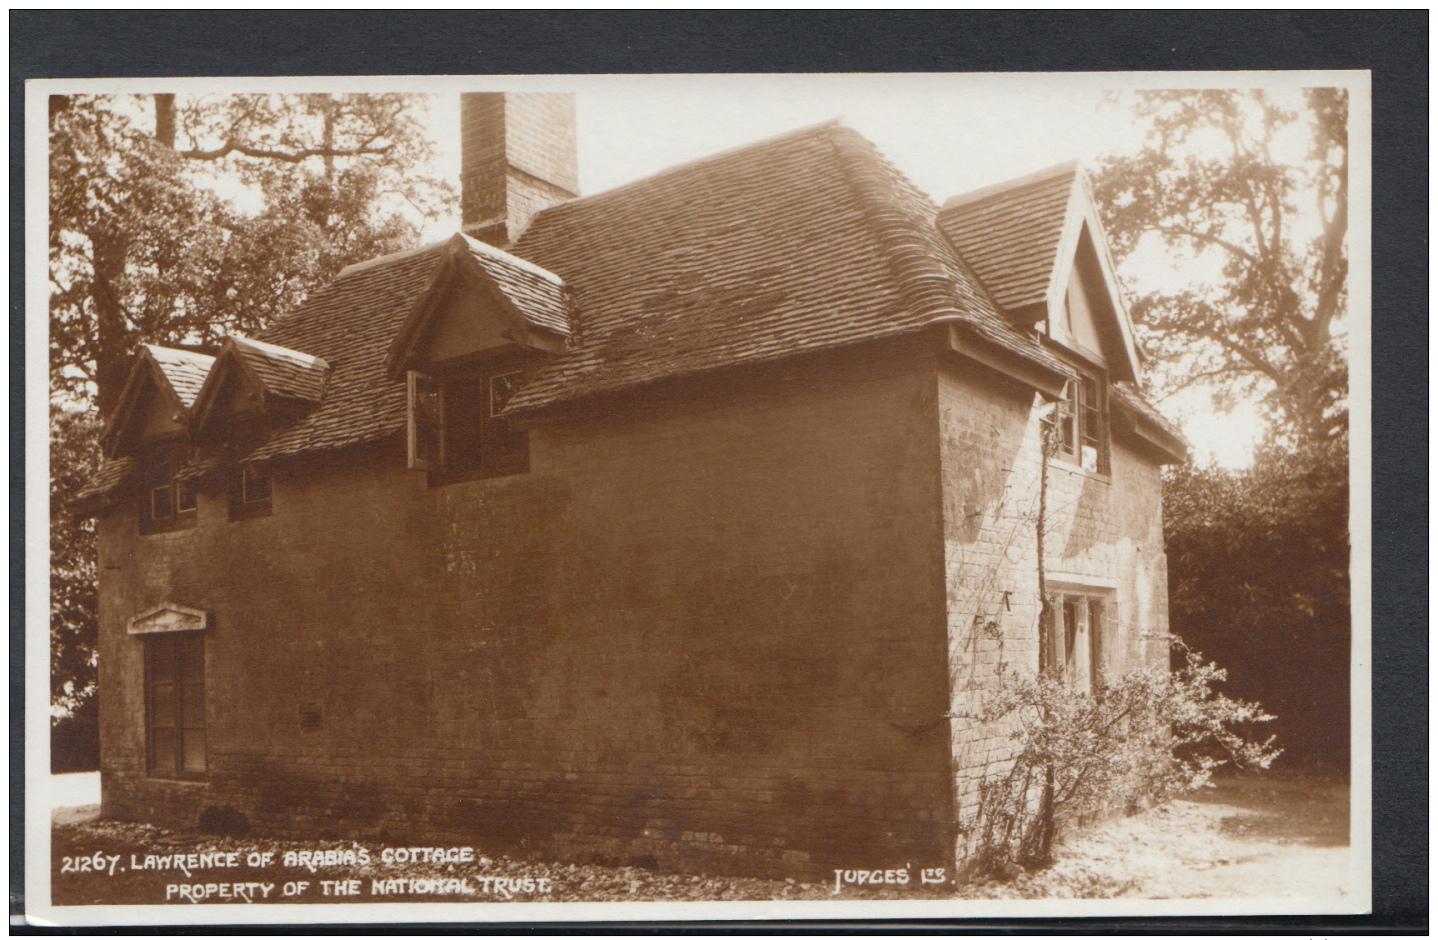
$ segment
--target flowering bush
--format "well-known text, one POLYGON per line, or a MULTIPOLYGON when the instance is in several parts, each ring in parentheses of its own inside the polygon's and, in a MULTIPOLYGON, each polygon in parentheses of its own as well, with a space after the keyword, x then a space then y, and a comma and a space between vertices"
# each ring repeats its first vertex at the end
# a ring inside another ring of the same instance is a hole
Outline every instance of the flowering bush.
POLYGON ((1186 662, 1181 669, 1152 668, 1105 679, 1094 693, 1069 686, 1061 675, 1010 675, 980 713, 964 717, 986 722, 1005 722, 1015 726, 1011 737, 1019 743, 1018 753, 1008 772, 993 775, 983 783, 979 815, 978 862, 981 869, 1001 873, 1017 865, 1033 868, 1051 863, 1053 839, 1059 823, 1106 810, 1134 807, 1139 800, 1204 786, 1216 768, 1226 763, 1249 768, 1266 768, 1279 753, 1271 737, 1258 744, 1239 735, 1240 726, 1273 720, 1259 705, 1231 699, 1214 690, 1226 672, 1186 647, 1178 637, 1169 637, 1186 662))

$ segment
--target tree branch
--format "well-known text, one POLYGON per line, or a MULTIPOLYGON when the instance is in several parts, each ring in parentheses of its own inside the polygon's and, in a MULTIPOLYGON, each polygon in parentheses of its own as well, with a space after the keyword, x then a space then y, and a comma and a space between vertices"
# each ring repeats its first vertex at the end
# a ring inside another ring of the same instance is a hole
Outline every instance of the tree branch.
POLYGON ((188 159, 210 161, 221 159, 233 152, 260 159, 267 159, 296 164, 313 157, 323 157, 327 158, 386 154, 394 147, 392 143, 377 147, 371 147, 367 144, 352 148, 309 148, 291 152, 261 149, 230 141, 219 148, 212 150, 195 150, 179 151, 178 155, 188 159))
POLYGON ((1152 230, 1163 234, 1191 238, 1218 246, 1240 257, 1255 267, 1262 267, 1259 259, 1244 249, 1222 238, 1179 226, 1160 226, 1152 226, 1152 230))

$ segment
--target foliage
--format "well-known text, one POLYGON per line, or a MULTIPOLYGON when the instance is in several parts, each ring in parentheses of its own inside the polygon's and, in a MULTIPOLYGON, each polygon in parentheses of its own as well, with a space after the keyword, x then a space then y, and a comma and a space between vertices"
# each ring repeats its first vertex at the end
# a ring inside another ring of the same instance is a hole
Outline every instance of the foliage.
POLYGON ((1228 685, 1235 695, 1260 698, 1280 716, 1278 726, 1293 758, 1343 767, 1348 755, 1350 608, 1347 453, 1342 440, 1293 450, 1261 450, 1251 468, 1241 472, 1187 465, 1167 473, 1164 484, 1165 533, 1170 572, 1170 629, 1204 649, 1231 672, 1228 685))
POLYGON ((1333 325, 1345 316, 1347 301, 1347 94, 1342 89, 1307 89, 1300 109, 1288 109, 1266 92, 1225 90, 1140 92, 1133 97, 1132 113, 1149 127, 1141 153, 1105 159, 1094 182, 1116 259, 1121 263, 1157 240, 1186 271, 1200 271, 1198 282, 1177 289, 1139 290, 1130 307, 1134 320, 1159 362, 1168 392, 1196 384, 1207 386, 1221 406, 1243 397, 1256 397, 1265 407, 1276 441, 1323 441, 1346 431, 1347 364, 1333 325), (1306 153, 1294 148, 1300 134, 1306 141, 1306 153), (1210 258, 1218 268, 1202 274, 1210 258))
POLYGON ((419 229, 398 211, 402 202, 433 217, 450 191, 422 171, 430 149, 416 118, 423 101, 404 95, 242 95, 181 98, 156 96, 54 96, 50 101, 49 277, 50 281, 52 700, 57 719, 74 720, 95 703, 95 572, 93 527, 72 517, 69 503, 96 466, 99 418, 111 410, 140 343, 212 345, 229 332, 253 333, 287 311, 346 265, 416 244, 419 229), (244 196, 258 197, 254 211, 242 209, 244 196))
POLYGON ((1257 705, 1230 699, 1213 688, 1225 678, 1224 671, 1172 638, 1185 663, 1180 669, 1150 668, 1107 679, 1095 694, 1071 686, 1060 676, 1010 673, 974 719, 1012 725, 1018 754, 1007 772, 994 775, 984 783, 978 821, 978 864, 991 872, 1003 873, 1016 864, 1031 868, 1049 865, 1056 829, 1063 821, 1132 804, 1142 797, 1185 790, 1204 785, 1216 768, 1226 763, 1265 769, 1278 754, 1270 738, 1261 744, 1248 741, 1235 730, 1241 726, 1273 719, 1257 705))
POLYGON ((101 414, 109 411, 138 343, 208 343, 228 332, 255 332, 336 274, 344 265, 412 245, 419 234, 412 223, 384 207, 380 196, 395 195, 432 214, 447 189, 412 171, 428 152, 405 96, 304 96, 203 97, 172 107, 180 150, 161 144, 144 125, 147 100, 124 97, 52 98, 50 172, 51 388, 86 402, 97 395, 101 414), (263 210, 249 215, 218 195, 217 190, 243 191, 245 185, 259 190, 263 210))

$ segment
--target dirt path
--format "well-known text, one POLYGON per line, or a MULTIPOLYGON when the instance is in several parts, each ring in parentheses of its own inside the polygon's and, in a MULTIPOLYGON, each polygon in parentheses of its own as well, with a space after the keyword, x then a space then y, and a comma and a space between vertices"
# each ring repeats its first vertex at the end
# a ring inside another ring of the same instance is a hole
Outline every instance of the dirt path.
POLYGON ((1345 783, 1245 778, 1220 781, 1216 786, 1074 836, 1058 849, 1058 861, 1052 869, 983 893, 988 896, 1058 897, 1207 898, 1308 898, 1328 900, 1344 897, 1349 875, 1349 790, 1345 783))

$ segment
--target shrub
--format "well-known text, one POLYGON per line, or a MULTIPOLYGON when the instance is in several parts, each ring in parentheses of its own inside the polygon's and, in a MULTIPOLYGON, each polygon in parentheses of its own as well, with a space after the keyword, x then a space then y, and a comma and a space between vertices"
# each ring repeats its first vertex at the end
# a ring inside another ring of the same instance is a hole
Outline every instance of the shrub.
POLYGON ((1240 726, 1273 720, 1260 706, 1228 698, 1213 688, 1226 677, 1223 670, 1188 648, 1176 637, 1169 637, 1185 663, 1179 669, 1151 668, 1106 679, 1095 693, 1071 687, 1062 676, 1009 674, 980 713, 962 717, 1011 724, 1019 752, 1007 772, 990 775, 981 788, 976 861, 981 871, 996 874, 1010 872, 1015 865, 1034 868, 1050 865, 1057 826, 1104 811, 1136 807, 1140 801, 1205 785, 1216 768, 1227 763, 1250 768, 1266 768, 1279 753, 1271 738, 1257 744, 1239 734, 1240 726))

